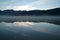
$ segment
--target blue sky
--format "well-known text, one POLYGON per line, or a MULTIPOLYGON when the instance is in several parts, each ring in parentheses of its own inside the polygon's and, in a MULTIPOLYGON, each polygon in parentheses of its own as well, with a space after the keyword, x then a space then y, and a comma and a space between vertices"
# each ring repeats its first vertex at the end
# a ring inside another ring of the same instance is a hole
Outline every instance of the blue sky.
POLYGON ((55 8, 60 7, 60 0, 0 0, 0 10, 12 9, 15 10, 37 10, 35 9, 41 10, 45 10, 55 8))

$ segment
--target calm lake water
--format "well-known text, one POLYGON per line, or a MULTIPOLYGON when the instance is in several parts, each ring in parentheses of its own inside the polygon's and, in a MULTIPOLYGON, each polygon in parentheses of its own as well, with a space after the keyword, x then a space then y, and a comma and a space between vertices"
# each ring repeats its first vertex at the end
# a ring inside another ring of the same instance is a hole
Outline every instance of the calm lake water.
POLYGON ((60 40, 60 16, 36 16, 38 17, 32 16, 24 16, 26 17, 22 16, 0 16, 0 40, 60 40))

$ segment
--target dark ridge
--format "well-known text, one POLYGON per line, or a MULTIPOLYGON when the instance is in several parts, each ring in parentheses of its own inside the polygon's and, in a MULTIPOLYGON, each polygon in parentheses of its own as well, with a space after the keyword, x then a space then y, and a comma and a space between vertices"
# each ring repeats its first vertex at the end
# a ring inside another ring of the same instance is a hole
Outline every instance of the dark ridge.
POLYGON ((28 11, 24 10, 25 11, 18 10, 20 11, 10 10, 2 10, 4 11, 0 10, 0 15, 13 16, 60 16, 60 8, 53 8, 55 9, 45 10, 32 10, 28 11))

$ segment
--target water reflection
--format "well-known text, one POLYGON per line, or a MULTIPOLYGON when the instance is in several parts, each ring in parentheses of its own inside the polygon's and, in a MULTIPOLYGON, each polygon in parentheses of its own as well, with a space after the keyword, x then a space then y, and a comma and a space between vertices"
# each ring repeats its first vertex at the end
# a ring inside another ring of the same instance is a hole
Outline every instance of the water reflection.
POLYGON ((0 16, 0 40, 60 40, 60 20, 60 16, 0 16), (57 25, 58 23, 59 25, 57 25))
POLYGON ((17 22, 11 23, 1 22, 0 25, 0 40, 60 40, 60 25, 51 24, 51 23, 40 22, 38 23, 30 22, 26 21, 28 22, 17 22))
POLYGON ((5 25, 3 26, 29 26, 34 24, 31 22, 19 22, 9 23, 3 22, 0 24, 4 24, 1 26, 5 25))

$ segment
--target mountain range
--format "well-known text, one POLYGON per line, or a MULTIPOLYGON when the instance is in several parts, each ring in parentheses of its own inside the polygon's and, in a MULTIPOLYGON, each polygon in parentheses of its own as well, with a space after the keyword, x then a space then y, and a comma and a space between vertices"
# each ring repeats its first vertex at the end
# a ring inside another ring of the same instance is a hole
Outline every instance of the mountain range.
POLYGON ((46 15, 51 16, 60 16, 60 8, 53 8, 55 9, 43 10, 32 10, 28 11, 24 10, 23 11, 19 10, 20 11, 12 10, 2 10, 4 11, 0 10, 0 15, 13 16, 27 16, 25 15, 32 16, 48 16, 46 15))

